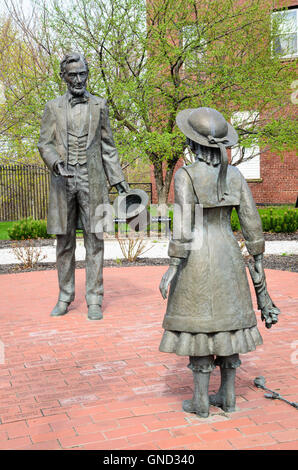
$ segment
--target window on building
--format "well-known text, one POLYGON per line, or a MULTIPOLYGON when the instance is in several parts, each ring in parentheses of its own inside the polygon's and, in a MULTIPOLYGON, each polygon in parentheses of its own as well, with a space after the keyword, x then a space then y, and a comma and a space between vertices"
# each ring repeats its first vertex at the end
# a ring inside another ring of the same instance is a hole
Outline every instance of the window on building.
POLYGON ((181 41, 184 52, 185 59, 184 63, 186 68, 193 68, 197 66, 199 62, 203 59, 206 49, 206 41, 203 36, 203 31, 198 24, 195 23, 184 26, 181 31, 181 41))
POLYGON ((184 151, 183 160, 184 160, 184 164, 187 165, 191 164, 195 162, 195 156, 190 150, 187 146, 184 151))
POLYGON ((5 104, 6 100, 5 93, 5 88, 3 84, 3 83, 0 82, 0 105, 3 104, 5 104))
POLYGON ((274 31, 273 48, 273 53, 280 56, 282 58, 290 58, 298 56, 298 8, 292 8, 287 10, 279 11, 272 13, 272 18, 274 31))
MULTIPOLYGON (((244 147, 239 145, 232 148, 231 151, 231 163, 236 166, 247 180, 254 179, 260 179, 260 149, 256 141, 254 144, 249 147, 244 147)), ((249 129, 257 121, 259 114, 254 111, 246 111, 244 112, 240 112, 234 113, 231 121, 234 126, 239 127, 243 129, 249 129)))

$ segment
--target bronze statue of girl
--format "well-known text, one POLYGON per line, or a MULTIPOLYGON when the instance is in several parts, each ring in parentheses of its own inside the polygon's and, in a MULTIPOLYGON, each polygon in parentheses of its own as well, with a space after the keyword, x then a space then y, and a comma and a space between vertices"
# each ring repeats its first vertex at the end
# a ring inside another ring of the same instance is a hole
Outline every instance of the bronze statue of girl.
POLYGON ((177 116, 176 122, 181 131, 186 135, 188 144, 197 157, 194 164, 180 168, 176 173, 174 187, 175 191, 174 232, 180 233, 179 239, 171 239, 169 246, 170 266, 160 282, 161 295, 166 298, 169 285, 170 289, 166 313, 163 323, 164 332, 159 351, 190 357, 189 365, 194 377, 194 388, 193 399, 183 401, 183 411, 196 413, 202 417, 208 417, 210 404, 220 407, 227 412, 235 411, 235 379, 236 369, 241 363, 239 355, 255 350, 262 342, 253 308, 244 261, 237 241, 232 232, 230 221, 232 209, 236 208, 248 252, 254 259, 254 264, 250 269, 263 319, 268 327, 277 322, 279 311, 272 302, 268 294, 263 266, 264 239, 260 217, 246 181, 238 169, 228 164, 226 148, 235 145, 238 140, 236 131, 219 112, 210 108, 198 108, 181 111, 177 116), (218 364, 221 372, 221 386, 215 395, 208 396, 210 373, 218 364), (190 207, 191 231, 185 230, 181 215, 186 207, 190 207), (196 227, 195 208, 198 203, 203 209, 202 227, 196 227), (199 249, 192 243, 196 237, 201 237, 199 249))

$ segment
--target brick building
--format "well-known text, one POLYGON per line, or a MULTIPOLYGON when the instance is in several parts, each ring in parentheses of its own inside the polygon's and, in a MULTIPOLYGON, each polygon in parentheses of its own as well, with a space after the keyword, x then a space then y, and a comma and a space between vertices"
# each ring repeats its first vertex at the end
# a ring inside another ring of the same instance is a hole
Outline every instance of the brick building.
MULTIPOLYGON (((260 156, 254 158, 237 166, 248 182, 253 194, 253 196, 257 204, 295 204, 298 196, 298 173, 297 156, 296 152, 285 152, 281 157, 270 152, 261 152, 260 156)), ((298 56, 298 5, 297 0, 287 0, 288 11, 284 14, 289 15, 291 27, 285 34, 286 39, 285 41, 281 34, 278 46, 280 48, 281 60, 295 60, 298 56), (291 51, 282 51, 286 40, 289 43, 289 37, 291 42, 291 51)), ((298 79, 293 85, 293 93, 289 92, 289 111, 293 116, 297 115, 298 93, 298 79)), ((151 179, 152 185, 153 203, 157 202, 156 188, 152 168, 151 171, 151 179)), ((168 202, 172 203, 174 199, 173 190, 173 180, 169 194, 168 202)), ((176 165, 175 171, 185 163, 182 159, 176 165)), ((231 157, 233 162, 233 150, 231 157)))
MULTIPOLYGON (((251 190, 254 198, 257 204, 295 204, 298 196, 298 174, 297 155, 294 151, 290 153, 285 153, 283 160, 278 156, 267 153, 262 154, 260 161, 260 178, 247 178, 251 190)), ((157 203, 157 199, 153 173, 151 169, 152 195, 153 203, 157 203)), ((174 201, 173 184, 173 180, 169 194, 168 202, 172 203, 174 201)), ((175 171, 183 165, 184 161, 181 159, 176 166, 175 171)))

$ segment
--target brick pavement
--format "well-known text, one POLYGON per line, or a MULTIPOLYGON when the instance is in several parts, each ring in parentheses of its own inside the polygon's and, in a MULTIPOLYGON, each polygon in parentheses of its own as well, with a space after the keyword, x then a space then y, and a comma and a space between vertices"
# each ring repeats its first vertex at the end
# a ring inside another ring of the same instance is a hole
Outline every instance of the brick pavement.
MULTIPOLYGON (((1 294, 0 305, 0 338, 5 346, 5 363, 0 366, 0 449, 102 449, 106 450, 155 449, 298 449, 298 415, 294 408, 278 400, 272 401, 264 398, 264 392, 253 387, 253 379, 260 374, 266 377, 268 387, 278 391, 288 399, 297 401, 298 390, 297 377, 298 348, 297 327, 297 296, 298 274, 267 270, 267 279, 269 290, 283 314, 277 327, 268 330, 259 322, 264 344, 255 351, 242 356, 242 363, 237 376, 237 412, 228 414, 212 406, 209 418, 205 419, 181 411, 181 401, 192 396, 192 376, 187 366, 187 358, 158 352, 162 330, 161 325, 166 305, 158 291, 159 281, 166 267, 104 268, 105 293, 104 306, 104 320, 99 322, 88 321, 84 297, 84 270, 76 270, 77 296, 68 314, 60 318, 50 318, 49 313, 56 300, 57 292, 56 271, 47 271, 4 275, 0 277, 1 294)), ((219 384, 219 371, 215 370, 211 378, 210 391, 215 391, 219 384)))

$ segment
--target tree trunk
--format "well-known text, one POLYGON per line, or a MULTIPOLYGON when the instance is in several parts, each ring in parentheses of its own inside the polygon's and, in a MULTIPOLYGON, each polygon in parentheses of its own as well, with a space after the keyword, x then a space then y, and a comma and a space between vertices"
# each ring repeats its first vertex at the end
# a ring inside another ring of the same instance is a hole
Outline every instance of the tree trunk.
POLYGON ((176 164, 179 159, 178 157, 175 157, 167 163, 165 167, 161 161, 156 162, 152 161, 155 181, 156 185, 157 199, 157 204, 167 204, 169 192, 174 171, 176 164))

